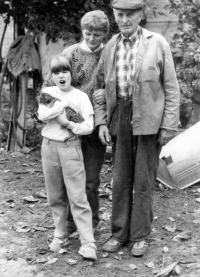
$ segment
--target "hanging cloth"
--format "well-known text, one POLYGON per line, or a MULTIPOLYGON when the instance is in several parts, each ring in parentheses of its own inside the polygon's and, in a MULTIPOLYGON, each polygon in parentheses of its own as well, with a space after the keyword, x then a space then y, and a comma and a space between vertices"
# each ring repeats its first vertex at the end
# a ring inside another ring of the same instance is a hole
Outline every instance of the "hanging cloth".
POLYGON ((15 77, 19 76, 22 72, 27 71, 32 71, 37 70, 41 72, 41 63, 39 55, 32 37, 28 34, 26 35, 17 37, 13 42, 10 47, 7 55, 8 65, 8 69, 15 77))

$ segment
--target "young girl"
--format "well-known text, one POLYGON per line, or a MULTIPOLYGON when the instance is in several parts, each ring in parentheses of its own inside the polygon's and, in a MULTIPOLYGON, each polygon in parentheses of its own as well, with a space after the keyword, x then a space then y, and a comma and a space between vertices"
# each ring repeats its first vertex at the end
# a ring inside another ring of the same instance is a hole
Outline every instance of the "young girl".
POLYGON ((52 103, 46 106, 39 103, 38 115, 40 120, 46 122, 42 132, 43 140, 41 153, 42 155, 42 161, 48 200, 51 209, 55 226, 54 238, 50 245, 50 251, 58 251, 67 241, 68 236, 66 220, 67 216, 68 205, 70 205, 71 211, 76 225, 78 229, 82 246, 79 252, 83 257, 96 260, 96 249, 92 226, 92 216, 91 209, 87 200, 86 191, 86 178, 81 147, 80 135, 86 135, 92 133, 94 122, 93 116, 94 112, 90 101, 87 95, 83 92, 71 86, 71 67, 68 60, 63 55, 57 55, 52 58, 50 66, 52 76, 55 86, 44 88, 42 92, 46 93, 60 100, 52 103), (75 109, 82 116, 84 120, 81 124, 68 121, 65 114, 65 107, 69 107, 75 109))
MULTIPOLYGON (((81 18, 81 25, 83 40, 79 43, 67 47, 62 53, 70 61, 73 86, 85 92, 90 99, 91 103, 93 102, 93 98, 100 104, 105 101, 104 95, 97 92, 94 93, 94 85, 99 59, 104 46, 103 42, 109 31, 109 21, 105 13, 99 10, 95 10, 87 13, 81 18)), ((92 210, 93 228, 97 227, 99 220, 99 189, 100 180, 99 175, 103 164, 106 147, 101 142, 98 136, 98 130, 96 129, 91 134, 83 136, 81 144, 82 144, 82 148, 86 175, 86 191, 89 203, 92 210)), ((69 216, 68 221, 69 232, 74 231, 73 217, 69 216)), ((54 85, 46 81, 43 86, 54 85)))

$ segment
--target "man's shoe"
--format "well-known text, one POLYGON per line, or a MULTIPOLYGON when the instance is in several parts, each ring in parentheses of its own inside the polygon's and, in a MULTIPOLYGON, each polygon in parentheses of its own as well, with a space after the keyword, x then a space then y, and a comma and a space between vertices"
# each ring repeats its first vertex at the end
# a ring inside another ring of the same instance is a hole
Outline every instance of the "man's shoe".
POLYGON ((84 257, 84 258, 92 260, 97 260, 96 249, 97 251, 96 245, 94 243, 91 243, 87 244, 83 244, 79 250, 78 253, 84 257))
POLYGON ((61 239, 63 238, 60 238, 54 237, 53 241, 51 242, 49 246, 49 250, 53 252, 58 252, 60 249, 68 244, 69 244, 69 242, 67 238, 61 239))
POLYGON ((123 244, 112 237, 103 245, 103 250, 107 252, 111 252, 110 253, 118 251, 122 245, 123 244))
POLYGON ((138 256, 142 256, 146 254, 148 252, 149 246, 147 241, 143 240, 144 241, 136 242, 134 243, 132 248, 131 253, 132 255, 137 257, 138 256))

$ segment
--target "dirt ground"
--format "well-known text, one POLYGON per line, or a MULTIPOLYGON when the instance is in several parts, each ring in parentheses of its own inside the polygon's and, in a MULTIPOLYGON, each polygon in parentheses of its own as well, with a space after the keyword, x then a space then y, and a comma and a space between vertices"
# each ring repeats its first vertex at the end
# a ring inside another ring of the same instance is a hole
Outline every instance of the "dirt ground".
POLYGON ((124 245, 119 252, 113 254, 103 253, 102 248, 103 243, 111 234, 110 229, 111 207, 112 203, 111 188, 112 167, 111 162, 106 159, 101 174, 100 199, 100 216, 101 220, 95 235, 98 249, 98 260, 94 262, 85 260, 77 253, 80 246, 79 239, 72 238, 64 253, 55 254, 48 251, 48 244, 52 238, 54 228, 50 210, 47 203, 40 153, 40 143, 28 154, 5 152, 1 147, 0 157, 0 277, 49 277, 76 276, 80 277, 91 276, 107 276, 111 277, 118 276, 136 276, 140 277, 167 276, 200 277, 200 203, 200 184, 194 185, 184 190, 178 191, 171 190, 156 183, 154 195, 154 222, 150 242, 150 251, 143 258, 135 258, 130 255, 131 244, 124 245))

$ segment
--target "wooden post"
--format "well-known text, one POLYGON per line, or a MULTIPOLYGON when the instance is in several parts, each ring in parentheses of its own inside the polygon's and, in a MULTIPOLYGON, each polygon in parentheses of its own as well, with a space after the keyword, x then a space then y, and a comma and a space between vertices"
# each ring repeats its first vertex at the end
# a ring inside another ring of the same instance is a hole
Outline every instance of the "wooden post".
MULTIPOLYGON (((24 128, 26 128, 26 121, 27 103, 27 80, 28 80, 26 71, 20 74, 20 90, 19 101, 18 107, 20 108, 21 104, 22 105, 20 115, 19 113, 18 120, 19 124, 24 128), (22 104, 19 103, 22 101, 22 104)), ((17 125, 17 130, 16 132, 19 143, 23 146, 21 147, 25 146, 26 140, 26 132, 23 130, 18 126, 17 125)), ((15 151, 20 151, 21 149, 21 148, 18 144, 16 139, 15 146, 15 151)))
MULTIPOLYGON (((9 151, 14 152, 15 150, 15 126, 13 126, 13 117, 15 110, 15 108, 13 104, 11 111, 10 115, 9 126, 7 140, 6 151, 9 151)), ((17 84, 17 80, 13 75, 9 74, 10 89, 12 101, 11 100, 12 104, 14 103, 15 99, 14 95, 16 94, 17 84)))
POLYGON ((10 118, 8 132, 7 140, 6 149, 7 153, 9 151, 14 151, 14 142, 12 134, 13 132, 13 124, 12 120, 13 116, 13 109, 12 107, 10 118))

